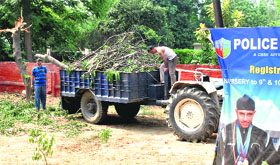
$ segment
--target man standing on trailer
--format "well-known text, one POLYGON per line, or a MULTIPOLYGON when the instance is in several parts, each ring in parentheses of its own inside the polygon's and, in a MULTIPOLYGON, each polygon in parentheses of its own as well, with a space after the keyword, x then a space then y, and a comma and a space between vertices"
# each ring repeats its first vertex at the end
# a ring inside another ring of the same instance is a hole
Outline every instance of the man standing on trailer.
POLYGON ((170 71, 169 72, 169 73, 171 80, 171 87, 176 81, 176 77, 175 73, 176 69, 176 65, 178 61, 178 58, 176 54, 171 48, 163 46, 160 47, 148 46, 147 51, 148 49, 148 52, 153 54, 157 53, 160 55, 164 62, 161 64, 160 69, 160 79, 161 83, 164 83, 164 72, 170 71))
POLYGON ((42 105, 42 109, 45 110, 46 108, 46 96, 47 78, 47 69, 46 67, 42 65, 42 61, 39 57, 36 61, 37 64, 38 65, 33 68, 31 78, 31 86, 32 90, 34 87, 35 91, 35 107, 38 112, 40 109, 40 102, 42 105))

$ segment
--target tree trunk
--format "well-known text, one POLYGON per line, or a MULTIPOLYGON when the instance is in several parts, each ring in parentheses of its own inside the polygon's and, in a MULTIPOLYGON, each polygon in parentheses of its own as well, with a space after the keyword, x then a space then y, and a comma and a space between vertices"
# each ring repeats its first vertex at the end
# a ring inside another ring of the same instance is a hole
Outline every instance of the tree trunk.
MULTIPOLYGON (((31 31, 30 29, 29 29, 28 33, 26 30, 24 33, 24 38, 25 50, 27 55, 27 59, 29 62, 33 62, 32 49, 31 31)), ((30 24, 30 12, 31 14, 30 5, 30 0, 24 0, 22 1, 23 9, 23 18, 25 19, 24 21, 26 22, 26 26, 29 26, 30 24)))
POLYGON ((13 55, 17 65, 19 71, 25 86, 26 90, 26 99, 29 101, 31 97, 32 91, 30 85, 31 85, 31 81, 30 77, 27 72, 26 69, 26 67, 22 60, 22 57, 20 43, 20 30, 16 30, 16 32, 12 34, 13 38, 13 55))
POLYGON ((39 54, 35 54, 35 57, 44 59, 50 62, 63 69, 66 69, 68 66, 57 60, 51 56, 46 54, 45 55, 39 54))

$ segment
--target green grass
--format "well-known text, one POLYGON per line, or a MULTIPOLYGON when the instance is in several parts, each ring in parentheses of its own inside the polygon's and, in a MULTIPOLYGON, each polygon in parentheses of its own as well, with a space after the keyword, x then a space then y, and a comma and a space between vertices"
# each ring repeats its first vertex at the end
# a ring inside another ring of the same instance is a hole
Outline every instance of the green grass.
POLYGON ((0 134, 11 135, 15 135, 20 132, 26 132, 30 131, 20 127, 20 125, 28 124, 32 124, 36 127, 40 127, 47 126, 50 130, 55 131, 61 132, 61 131, 65 133, 67 137, 76 136, 81 133, 80 129, 87 126, 88 124, 77 121, 72 121, 76 119, 73 115, 68 115, 66 111, 61 110, 59 106, 53 106, 47 107, 47 111, 41 111, 37 112, 34 107, 34 101, 28 102, 24 99, 19 99, 18 96, 10 95, 5 99, 0 98, 0 134), (61 122, 55 118, 60 117, 68 119, 64 124, 58 123, 61 122))
POLYGON ((0 132, 1 134, 5 134, 9 133, 9 130, 13 129, 16 123, 20 123, 18 122, 25 123, 30 123, 34 122, 34 119, 33 114, 36 114, 36 112, 34 108, 34 103, 22 101, 23 100, 13 101, 11 97, 10 99, 11 96, 7 98, 9 99, 0 99, 0 132))
MULTIPOLYGON (((160 109, 156 111, 155 110, 153 106, 147 106, 141 105, 140 109, 140 113, 138 114, 143 115, 149 115, 155 117, 163 118, 165 116, 164 113, 164 109, 160 110, 160 109)), ((158 106, 157 108, 159 108, 158 106)))
POLYGON ((112 130, 110 129, 102 129, 102 131, 98 133, 98 137, 100 138, 102 143, 107 143, 109 139, 112 135, 111 134, 112 130))
MULTIPOLYGON (((94 131, 94 125, 88 124, 83 121, 84 120, 79 120, 82 114, 67 114, 67 111, 60 109, 60 105, 56 105, 47 107, 47 110, 37 112, 35 109, 34 101, 28 102, 21 96, 13 95, 8 95, 5 99, 0 97, 0 134, 8 136, 15 136, 21 133, 27 134, 29 132, 33 130, 40 130, 43 132, 62 132, 67 137, 76 137, 85 131, 94 131)), ((90 140, 100 139, 102 143, 106 143, 111 136, 111 129, 103 129, 95 135, 86 140, 92 141, 90 140)))
POLYGON ((73 121, 71 122, 66 124, 60 125, 59 129, 57 130, 64 130, 64 135, 65 133, 66 137, 77 137, 81 132, 82 134, 82 130, 81 130, 83 127, 87 127, 88 125, 87 123, 83 123, 78 121, 73 121))
POLYGON ((141 110, 140 108, 141 112, 140 114, 143 115, 147 115, 156 116, 156 113, 150 110, 152 109, 148 106, 141 106, 141 110))

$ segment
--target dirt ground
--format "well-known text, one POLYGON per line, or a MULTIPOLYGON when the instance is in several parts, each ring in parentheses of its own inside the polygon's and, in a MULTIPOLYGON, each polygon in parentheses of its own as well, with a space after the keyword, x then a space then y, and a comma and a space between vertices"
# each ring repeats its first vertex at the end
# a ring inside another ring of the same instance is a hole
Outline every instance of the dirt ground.
MULTIPOLYGON (((167 164, 208 165, 212 164, 214 154, 215 140, 215 136, 211 137, 207 143, 194 143, 179 141, 177 138, 167 126, 163 114, 163 108, 157 107, 152 107, 150 110, 159 115, 141 115, 141 110, 134 120, 128 123, 121 120, 115 113, 110 110, 109 115, 104 125, 95 125, 89 124, 89 126, 83 129, 83 133, 75 137, 70 138, 59 132, 48 132, 48 134, 53 135, 55 139, 54 151, 53 155, 47 158, 49 164, 117 164, 167 164), (106 144, 92 138, 99 132, 104 128, 112 130, 111 136, 106 144)), ((34 151, 34 146, 28 142, 29 136, 28 132, 15 136, 10 136, 0 135, 0 164, 44 164, 44 160, 34 161, 32 159, 34 151)), ((59 103, 59 98, 48 96, 47 101, 47 106, 54 105, 59 103)), ((81 116, 77 116, 78 120, 85 122, 81 116)))

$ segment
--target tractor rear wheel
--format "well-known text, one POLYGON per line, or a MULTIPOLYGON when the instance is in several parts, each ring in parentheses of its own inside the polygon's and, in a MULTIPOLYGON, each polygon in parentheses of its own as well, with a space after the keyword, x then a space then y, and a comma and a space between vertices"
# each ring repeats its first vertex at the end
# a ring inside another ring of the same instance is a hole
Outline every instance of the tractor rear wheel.
POLYGON ((208 94, 204 91, 196 87, 186 87, 179 90, 171 96, 171 100, 170 104, 166 108, 166 119, 169 127, 173 129, 175 134, 179 137, 180 140, 193 141, 193 142, 204 141, 211 136, 215 129, 218 125, 219 117, 218 108, 215 103, 208 94))
POLYGON ((126 104, 118 103, 120 104, 115 104, 115 107, 116 111, 121 118, 128 120, 134 118, 138 113, 140 109, 140 105, 137 103, 132 103, 126 104))
POLYGON ((81 110, 84 118, 87 122, 97 124, 101 123, 106 117, 107 115, 108 105, 103 103, 99 100, 96 99, 95 94, 89 91, 86 91, 83 95, 81 99, 81 110))

